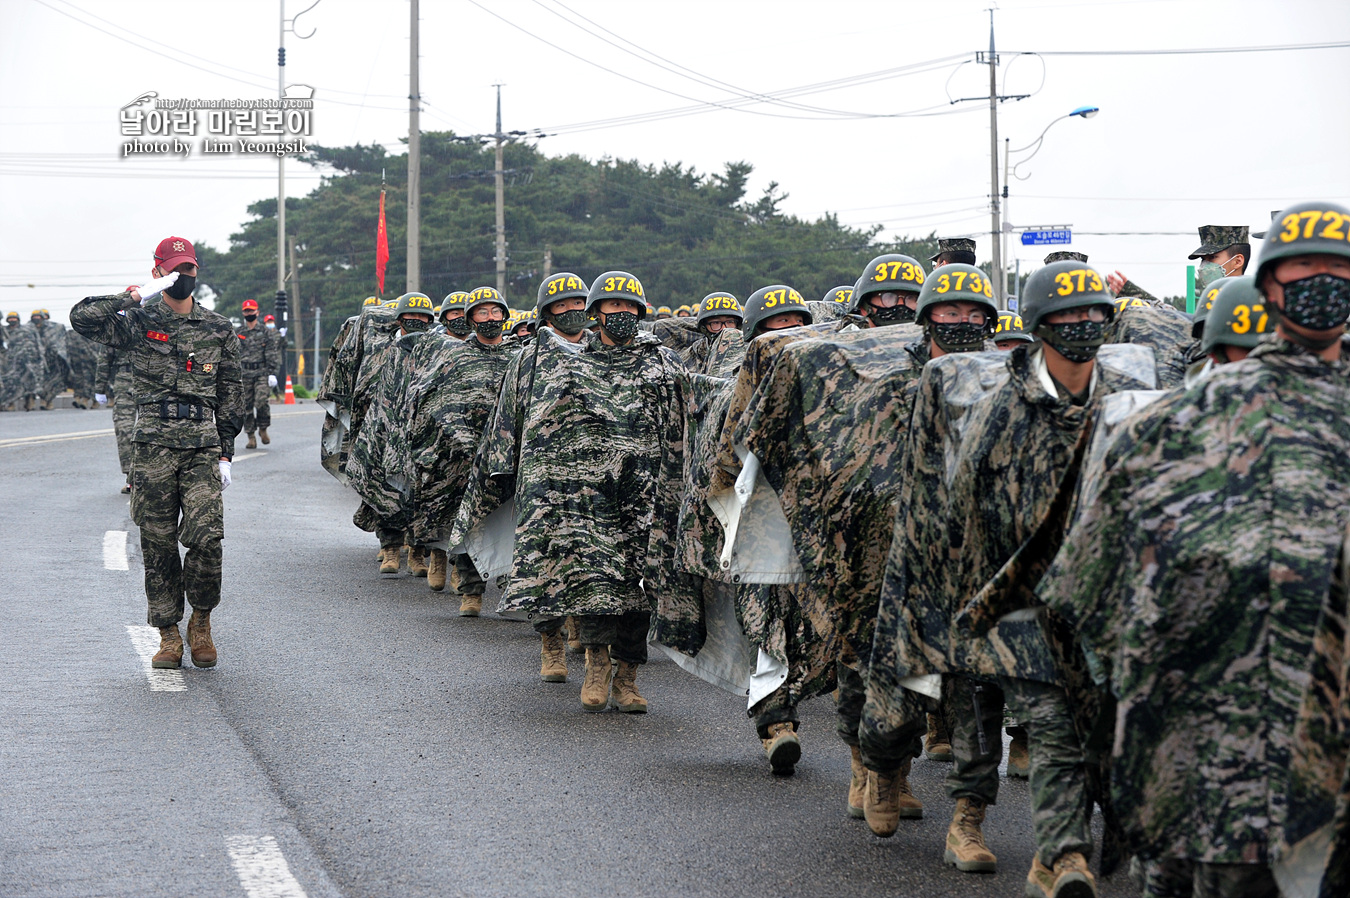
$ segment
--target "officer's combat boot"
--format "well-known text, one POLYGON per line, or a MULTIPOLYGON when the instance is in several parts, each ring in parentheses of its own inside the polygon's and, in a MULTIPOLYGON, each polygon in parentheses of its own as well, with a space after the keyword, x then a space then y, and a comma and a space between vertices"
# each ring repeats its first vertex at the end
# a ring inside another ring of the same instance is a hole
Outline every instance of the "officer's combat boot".
POLYGON ((564 625, 563 630, 565 637, 568 650, 574 653, 580 654, 583 650, 579 640, 578 629, 576 622, 573 616, 569 615, 564 619, 564 625))
POLYGON ((588 646, 585 651, 585 677, 581 692, 583 710, 597 712, 607 708, 613 670, 608 646, 588 646))
POLYGON ((1027 736, 1025 729, 1018 727, 1012 736, 1008 753, 1007 777, 1028 779, 1030 763, 1027 736))
POLYGON ((865 817, 864 805, 867 786, 867 770, 862 761, 859 747, 851 745, 851 773, 848 797, 848 812, 851 817, 861 819, 865 817))
POLYGON ((953 757, 949 734, 947 732, 945 724, 938 715, 928 713, 927 718, 928 729, 925 739, 925 757, 929 760, 944 762, 953 762, 953 757))
POLYGON ((563 683, 567 682, 567 669, 565 649, 563 636, 560 631, 552 634, 541 634, 541 678, 544 682, 563 683))
POLYGON ((246 446, 247 449, 256 449, 258 445, 256 435, 254 431, 248 431, 248 440, 246 446))
POLYGON ((996 873, 996 858, 985 843, 981 828, 987 807, 986 803, 977 798, 965 797, 958 799, 953 819, 949 827, 944 855, 944 862, 964 872, 996 873))
POLYGON ((400 569, 400 547, 396 546, 390 546, 388 547, 382 547, 379 555, 380 565, 380 574, 397 574, 400 569))
POLYGON ((414 576, 420 577, 424 577, 428 576, 429 572, 427 561, 426 548, 421 546, 410 547, 408 553, 408 564, 410 573, 414 576))
POLYGON ((480 594, 475 595, 462 595, 459 616, 466 617, 479 617, 481 613, 483 596, 480 594))
POLYGON ((259 436, 263 445, 270 445, 270 439, 268 434, 268 430, 266 426, 259 426, 259 436))
POLYGON ((1056 860, 1052 868, 1048 868, 1041 863, 1038 857, 1034 856, 1032 866, 1028 875, 1024 893, 1027 898, 1096 898, 1097 892, 1094 878, 1083 855, 1076 852, 1068 852, 1056 860))
POLYGON ((792 776, 795 772, 795 766, 802 755, 800 741, 791 722, 772 723, 768 728, 768 737, 762 740, 773 774, 779 776, 792 776))
POLYGON ((199 668, 211 668, 217 664, 217 652, 211 636, 209 611, 194 610, 189 620, 187 631, 187 642, 190 649, 192 663, 199 668))
POLYGON ((874 834, 886 838, 894 835, 900 818, 917 819, 923 817, 923 805, 912 793, 907 779, 913 761, 907 759, 893 774, 881 774, 871 770, 867 770, 867 785, 864 803, 865 819, 874 834))
POLYGON ((640 695, 636 686, 636 675, 639 665, 618 661, 615 666, 612 680, 611 705, 623 713, 647 713, 648 707, 647 700, 640 695))
POLYGON ((183 640, 177 625, 160 627, 161 643, 159 649, 152 659, 152 667, 158 669, 175 669, 181 666, 183 651, 183 640))
POLYGON ((431 548, 427 572, 428 586, 432 591, 443 591, 446 582, 447 570, 447 555, 445 551, 435 548, 431 548))

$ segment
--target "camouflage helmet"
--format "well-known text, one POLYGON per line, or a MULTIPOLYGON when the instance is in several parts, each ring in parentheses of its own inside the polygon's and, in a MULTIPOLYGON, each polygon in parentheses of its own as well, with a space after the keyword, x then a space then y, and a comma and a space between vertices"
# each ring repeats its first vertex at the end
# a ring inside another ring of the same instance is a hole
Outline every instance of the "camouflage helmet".
POLYGON ((693 308, 687 304, 679 305, 675 310, 675 317, 693 317, 694 313, 693 308))
POLYGON ((705 320, 716 317, 728 316, 736 318, 738 322, 744 321, 744 313, 741 305, 734 295, 724 292, 715 292, 707 295, 700 301, 696 318, 696 323, 701 325, 705 320))
POLYGON ((673 310, 668 306, 658 306, 655 315, 658 319, 663 317, 668 318, 674 317, 673 310))
POLYGON ((854 285, 846 284, 831 288, 822 298, 822 302, 832 302, 842 304, 846 306, 851 306, 854 292, 854 285))
POLYGON ((469 293, 465 309, 465 317, 470 319, 472 314, 477 308, 488 305, 495 305, 500 307, 504 318, 512 314, 512 309, 501 295, 495 288, 488 286, 479 286, 469 293))
POLYGON ((987 329, 990 336, 993 332, 998 308, 994 305, 992 287, 988 275, 977 267, 964 263, 950 263, 934 270, 924 281, 916 307, 916 320, 920 323, 925 322, 925 313, 935 304, 963 301, 978 303, 985 306, 987 314, 987 329))
POLYGON ((1199 295, 1196 300, 1196 304, 1192 319, 1191 335, 1193 339, 1201 339, 1206 320, 1211 311, 1213 302, 1227 278, 1220 278, 1208 285, 1199 295))
POLYGON ((363 300, 362 305, 363 309, 367 307, 380 305, 381 302, 377 296, 368 296, 363 300))
POLYGON ((401 317, 406 314, 424 314, 431 318, 434 314, 434 303, 426 294, 418 292, 410 292, 404 294, 397 299, 396 312, 396 317, 401 317))
POLYGON ((798 291, 786 285, 779 284, 763 287, 751 294, 743 306, 742 335, 747 343, 756 336, 760 325, 764 320, 783 313, 800 313, 804 318, 804 324, 813 323, 813 316, 810 309, 798 291))
POLYGON ((638 316, 640 320, 646 317, 652 309, 646 300, 644 288, 638 279, 629 272, 616 270, 606 272, 598 276, 592 284, 588 293, 586 311, 593 316, 598 310, 599 303, 607 299, 629 300, 638 307, 638 316))
POLYGON ((1202 352, 1208 354, 1218 345, 1230 345, 1250 348, 1256 346, 1262 337, 1274 331, 1276 318, 1266 312, 1264 296, 1256 289, 1256 280, 1251 275, 1223 278, 1211 288, 1216 294, 1204 324, 1201 345, 1202 352))
POLYGON ((1026 332, 1034 333, 1046 315, 1058 311, 1085 306, 1101 305, 1108 308, 1108 314, 1114 314, 1115 298, 1108 290, 1104 278, 1092 268, 1075 261, 1061 261, 1044 266, 1033 273, 1026 282, 1020 302, 1020 309, 1026 332))
POLYGON ((397 308, 399 302, 399 298, 392 298, 392 299, 384 301, 381 304, 384 308, 393 309, 397 308))
POLYGON ((568 299, 580 298, 584 300, 588 297, 589 287, 581 277, 571 272, 558 272, 543 280, 538 289, 535 311, 542 314, 552 303, 568 299))
POLYGON ((924 285, 926 271, 918 260, 904 254, 885 254, 871 260, 854 286, 849 312, 856 313, 865 297, 872 293, 889 291, 919 293, 924 285))
POLYGON ((1030 343, 1034 343, 1036 338, 1025 332, 1022 319, 1017 313, 1010 311, 1001 311, 998 316, 998 321, 993 338, 996 343, 1008 341, 1016 341, 1030 343))
POLYGON ((444 322, 449 313, 456 310, 465 311, 469 301, 469 293, 462 291, 455 291, 446 295, 442 302, 439 315, 441 320, 444 322))
POLYGON ((6 322, 11 321, 19 321, 20 319, 19 313, 16 311, 7 312, 5 318, 6 322))
POLYGON ((1263 241, 1258 267, 1255 273, 1256 283, 1259 289, 1266 273, 1278 261, 1291 257, 1312 254, 1325 254, 1350 258, 1350 209, 1333 202, 1315 201, 1294 205, 1282 211, 1273 221, 1263 241))

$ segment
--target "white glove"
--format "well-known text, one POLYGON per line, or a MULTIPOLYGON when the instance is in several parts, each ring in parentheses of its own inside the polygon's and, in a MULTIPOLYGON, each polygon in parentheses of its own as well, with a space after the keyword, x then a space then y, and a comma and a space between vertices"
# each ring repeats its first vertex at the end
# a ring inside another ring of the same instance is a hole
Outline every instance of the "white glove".
POLYGON ((276 375, 269 374, 268 377, 269 388, 276 388, 278 383, 276 375))
POLYGON ((108 401, 108 397, 105 394, 97 393, 93 396, 96 402, 101 405, 106 405, 108 401))
POLYGON ((176 282, 179 276, 178 272, 170 272, 168 275, 151 281, 137 290, 141 297, 141 300, 143 305, 151 299, 176 282))
POLYGON ((219 467, 221 482, 222 492, 232 483, 231 474, 231 461, 223 459, 219 461, 219 467))
POLYGON ((287 332, 287 327, 282 327, 278 329, 278 333, 282 336, 286 336, 287 332))

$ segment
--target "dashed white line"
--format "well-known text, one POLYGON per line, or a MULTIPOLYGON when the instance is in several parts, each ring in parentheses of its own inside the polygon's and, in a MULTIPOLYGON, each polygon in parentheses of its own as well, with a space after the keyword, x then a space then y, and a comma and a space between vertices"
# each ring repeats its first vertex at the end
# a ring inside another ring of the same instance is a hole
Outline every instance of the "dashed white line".
POLYGON ((139 626, 127 625, 126 629, 135 650, 142 660, 146 677, 152 691, 187 691, 187 685, 181 669, 156 669, 152 667, 153 656, 158 651, 160 639, 158 630, 150 626, 139 626))
POLYGON ((274 837, 268 836, 233 835, 226 837, 225 842, 233 866, 244 890, 250 898, 306 898, 306 893, 292 874, 274 837))
POLYGON ((127 531, 111 530, 105 532, 103 542, 103 561, 105 569, 125 571, 129 569, 126 549, 127 531))

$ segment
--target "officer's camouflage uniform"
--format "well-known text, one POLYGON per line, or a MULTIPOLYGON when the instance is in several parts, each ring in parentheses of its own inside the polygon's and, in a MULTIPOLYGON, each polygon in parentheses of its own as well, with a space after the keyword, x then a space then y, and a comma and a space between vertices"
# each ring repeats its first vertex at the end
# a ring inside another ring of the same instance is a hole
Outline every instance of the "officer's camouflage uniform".
MULTIPOLYGON (((1012 713, 1032 728, 1033 738, 1053 738, 1043 749, 1054 761, 1032 768, 1033 774, 1055 770, 1053 781, 1032 780, 1032 789, 1051 790, 1037 798, 1035 825, 1040 861, 1048 867, 1065 852, 1091 853, 1088 807, 1079 805, 1086 790, 1081 751, 1057 740, 1068 714, 1062 680, 1063 661, 1073 648, 1056 621, 1041 617, 998 621, 984 637, 968 640, 955 627, 961 607, 999 575, 1011 578, 1012 603, 1000 596, 995 619, 1019 608, 1017 586, 1027 587, 1039 580, 1066 526, 1078 471, 1100 400, 1109 392, 1153 386, 1107 367, 1100 354, 1087 404, 1078 406, 1066 395, 1050 396, 1036 373, 1037 348, 1018 347, 1004 354, 1007 382, 979 396, 959 420, 960 434, 950 433, 946 377, 986 378, 989 359, 944 357, 928 365, 918 392, 900 504, 908 513, 898 518, 882 598, 860 739, 865 761, 875 752, 883 753, 916 722, 900 716, 914 708, 897 679, 936 672, 964 676, 946 681, 949 708, 969 698, 974 685, 964 674, 996 679, 1008 691, 1012 713)), ((952 798, 973 797, 993 805, 997 795, 997 766, 1003 750, 999 733, 1005 689, 982 683, 981 714, 947 715, 956 763, 946 782, 952 798), (978 750, 979 721, 986 732, 987 751, 978 750)))
MULTIPOLYGON (((1111 792, 1128 844, 1143 857, 1219 865, 1268 865, 1339 814, 1342 841, 1346 834, 1345 591, 1337 569, 1350 517, 1350 390, 1346 362, 1329 363, 1285 341, 1269 340, 1256 347, 1246 361, 1216 367, 1198 387, 1169 395, 1129 424, 1095 503, 1084 507, 1040 591, 1043 598, 1077 627, 1092 652, 1094 671, 1117 699, 1111 792)), ((1258 879, 1262 866, 1249 866, 1247 878, 1258 879)))
POLYGON ((1186 356, 1191 340, 1191 321, 1186 314, 1164 304, 1155 306, 1138 301, 1117 300, 1117 313, 1107 328, 1106 343, 1130 343, 1152 347, 1156 359, 1159 387, 1165 389, 1181 386, 1188 363, 1186 356))
POLYGON ((244 430, 251 435, 258 428, 270 427, 270 391, 268 376, 275 375, 280 362, 276 349, 275 335, 259 322, 255 321, 253 327, 249 328, 247 322, 236 329, 240 346, 240 356, 244 379, 244 430))
MULTIPOLYGON (((549 362, 540 359, 514 391, 507 382, 480 448, 450 543, 462 543, 469 529, 514 493, 516 532, 512 572, 500 608, 551 617, 572 614, 588 618, 621 616, 626 622, 646 618, 652 607, 649 595, 665 596, 680 588, 674 566, 674 536, 682 489, 684 417, 687 395, 684 370, 676 357, 652 335, 641 331, 627 346, 608 347, 595 334, 587 337, 579 352, 559 345, 563 341, 538 342, 549 362)), ((640 657, 625 657, 615 648, 613 658, 628 663, 646 662, 645 642, 638 638, 640 657)))
POLYGON ((88 406, 92 406, 95 392, 104 392, 95 390, 99 353, 104 349, 76 332, 72 331, 65 335, 69 364, 67 385, 72 391, 76 402, 88 406))
POLYGON ((264 325, 271 341, 276 365, 272 372, 277 376, 278 382, 277 388, 271 388, 274 395, 281 395, 284 390, 284 386, 287 375, 286 357, 287 349, 287 336, 280 333, 279 329, 273 326, 264 325))
POLYGON ((133 458, 133 436, 136 412, 136 400, 133 390, 134 374, 132 362, 133 352, 111 346, 100 346, 94 391, 107 397, 112 406, 114 429, 121 469, 124 475, 130 476, 133 458))
POLYGON ((131 515, 140 528, 150 626, 175 626, 183 615, 185 594, 194 610, 210 611, 220 600, 223 527, 223 510, 218 459, 232 457, 242 418, 242 385, 238 341, 228 320, 194 302, 190 314, 179 317, 162 302, 140 307, 127 293, 82 299, 70 313, 73 327, 90 339, 131 353, 134 376, 132 391, 139 402, 135 423, 131 515), (177 543, 187 546, 186 560, 180 560, 177 543))

